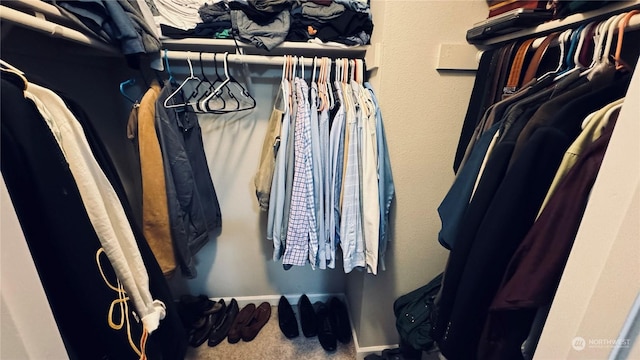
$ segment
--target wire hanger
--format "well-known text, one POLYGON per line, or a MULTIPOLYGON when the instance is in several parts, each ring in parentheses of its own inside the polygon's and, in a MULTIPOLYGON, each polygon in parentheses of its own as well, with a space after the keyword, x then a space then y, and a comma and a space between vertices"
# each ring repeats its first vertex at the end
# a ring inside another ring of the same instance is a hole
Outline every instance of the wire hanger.
POLYGON ((233 75, 229 73, 230 80, 226 87, 228 91, 228 95, 235 100, 237 105, 235 109, 231 108, 224 108, 221 110, 217 111, 225 113, 244 111, 252 109, 256 107, 256 101, 246 88, 239 82, 235 79, 233 75), (231 85, 240 91, 240 97, 233 93, 230 85, 231 85), (246 104, 248 102, 248 106, 241 107, 241 104, 246 104), (248 100, 242 102, 239 100, 248 100))
POLYGON ((187 105, 185 101, 181 104, 169 104, 169 101, 173 99, 173 97, 177 95, 189 81, 200 81, 200 79, 194 75, 193 68, 191 61, 189 56, 187 56, 187 62, 189 67, 190 73, 189 77, 184 80, 177 89, 166 98, 163 104, 165 108, 172 108, 183 107, 187 105))
POLYGON ((219 86, 212 92, 206 97, 200 101, 200 107, 208 110, 209 111, 214 111, 209 105, 210 100, 220 98, 222 94, 222 90, 225 85, 231 80, 229 75, 228 66, 228 52, 224 52, 224 60, 223 65, 225 78, 219 86))
MULTIPOLYGON (((224 81, 218 72, 217 57, 217 53, 213 53, 213 66, 215 71, 216 79, 210 81, 210 85, 205 91, 197 100, 196 108, 200 112, 207 112, 206 108, 202 107, 204 104, 203 100, 207 97, 213 92, 216 87, 215 83, 216 84, 221 83, 224 81)), ((222 108, 226 107, 225 101, 221 96, 215 100, 222 102, 222 108)))
POLYGON ((194 88, 190 96, 186 98, 185 103, 190 106, 194 106, 195 105, 198 111, 201 111, 198 106, 198 100, 196 97, 199 95, 201 86, 206 83, 207 89, 205 89, 205 94, 212 85, 211 81, 207 77, 204 71, 203 60, 203 54, 201 51, 199 54, 200 71, 201 69, 202 78, 194 88))
POLYGON ((169 78, 168 80, 171 86, 178 86, 177 82, 174 77, 169 64, 168 55, 168 51, 166 48, 164 51, 164 55, 165 67, 167 72, 169 76, 169 78))
POLYGON ((126 87, 130 87, 136 84, 136 79, 134 78, 130 78, 132 79, 125 80, 124 82, 120 83, 119 88, 120 92, 123 97, 131 102, 134 106, 139 105, 139 103, 137 99, 135 99, 127 94, 125 90, 126 87))

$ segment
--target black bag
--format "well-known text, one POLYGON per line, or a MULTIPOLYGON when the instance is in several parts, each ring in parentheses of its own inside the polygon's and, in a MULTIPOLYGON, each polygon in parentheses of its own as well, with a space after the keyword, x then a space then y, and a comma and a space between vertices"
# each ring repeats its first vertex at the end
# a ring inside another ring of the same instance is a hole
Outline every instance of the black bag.
POLYGON ((441 286, 443 274, 442 272, 427 284, 407 294, 403 295, 396 299, 393 305, 394 311, 396 318, 396 326, 402 342, 417 350, 427 351, 433 348, 434 342, 430 334, 433 322, 433 315, 435 315, 434 300, 441 286))

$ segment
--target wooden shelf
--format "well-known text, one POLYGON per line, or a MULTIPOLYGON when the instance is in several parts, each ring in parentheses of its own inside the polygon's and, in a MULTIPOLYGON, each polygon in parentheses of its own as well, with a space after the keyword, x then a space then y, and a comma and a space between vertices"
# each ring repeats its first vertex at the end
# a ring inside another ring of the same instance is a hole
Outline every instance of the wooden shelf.
POLYGON ((487 39, 472 42, 475 45, 482 46, 486 46, 504 43, 521 38, 526 38, 534 36, 543 36, 556 31, 561 31, 569 28, 576 27, 584 23, 595 21, 609 17, 613 14, 629 11, 635 9, 640 9, 640 0, 632 1, 617 1, 602 8, 587 12, 571 15, 563 19, 550 21, 532 28, 525 29, 487 39))
MULTIPOLYGON (((312 56, 344 57, 353 58, 357 57, 363 58, 370 46, 368 45, 363 46, 345 47, 331 46, 312 43, 300 42, 285 42, 270 51, 262 49, 256 48, 253 44, 249 44, 238 41, 237 45, 245 54, 278 56, 283 55, 312 56)), ((175 39, 161 37, 162 47, 171 50, 178 50, 198 52, 210 52, 221 53, 223 52, 236 53, 236 42, 232 39, 209 39, 197 38, 175 39)))

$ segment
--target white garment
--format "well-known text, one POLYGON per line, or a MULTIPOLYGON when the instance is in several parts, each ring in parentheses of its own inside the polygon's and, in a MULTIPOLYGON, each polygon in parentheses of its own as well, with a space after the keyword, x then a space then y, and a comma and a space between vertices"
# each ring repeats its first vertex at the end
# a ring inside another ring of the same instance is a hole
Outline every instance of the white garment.
POLYGON ((163 24, 175 27, 184 30, 194 29, 197 24, 202 22, 198 10, 207 0, 153 0, 160 15, 155 17, 155 21, 159 24, 163 24))
POLYGON ((362 185, 362 207, 363 227, 365 246, 365 259, 367 272, 376 275, 378 270, 380 215, 379 193, 378 182, 377 145, 376 123, 375 110, 368 91, 361 85, 356 82, 351 82, 353 89, 359 100, 360 107, 362 110, 362 124, 361 155, 362 173, 361 177, 362 185))
POLYGON ((144 326, 149 334, 159 326, 159 321, 165 317, 165 305, 160 301, 153 299, 149 289, 148 275, 131 228, 121 203, 114 189, 95 159, 80 124, 58 95, 47 89, 34 84, 30 84, 25 96, 34 102, 56 139, 69 165, 89 217, 103 248, 128 296, 132 300, 138 315, 140 315, 144 326))

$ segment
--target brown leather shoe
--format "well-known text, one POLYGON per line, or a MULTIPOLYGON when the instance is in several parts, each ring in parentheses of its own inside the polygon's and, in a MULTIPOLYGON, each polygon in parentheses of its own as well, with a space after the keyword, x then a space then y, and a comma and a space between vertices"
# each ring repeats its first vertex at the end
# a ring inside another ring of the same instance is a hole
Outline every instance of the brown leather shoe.
POLYGON ((248 325, 252 319, 256 308, 255 304, 251 303, 242 308, 242 309, 238 314, 235 319, 229 331, 227 339, 229 343, 237 343, 241 338, 241 329, 248 325))
POLYGON ((268 321, 271 315, 271 305, 267 302, 263 302, 255 310, 251 319, 246 326, 241 328, 241 335, 243 340, 248 342, 253 340, 257 335, 262 328, 268 321))

